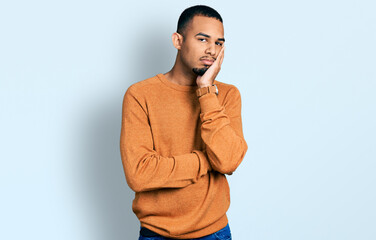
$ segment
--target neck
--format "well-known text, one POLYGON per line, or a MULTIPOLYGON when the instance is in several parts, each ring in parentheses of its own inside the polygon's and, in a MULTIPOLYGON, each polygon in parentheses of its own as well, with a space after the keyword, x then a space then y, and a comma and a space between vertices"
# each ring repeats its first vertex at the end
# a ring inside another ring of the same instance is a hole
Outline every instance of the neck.
POLYGON ((174 65, 170 71, 164 74, 167 80, 180 85, 189 86, 197 86, 196 79, 197 79, 197 75, 190 69, 185 68, 181 61, 179 57, 179 54, 177 54, 176 60, 174 65))

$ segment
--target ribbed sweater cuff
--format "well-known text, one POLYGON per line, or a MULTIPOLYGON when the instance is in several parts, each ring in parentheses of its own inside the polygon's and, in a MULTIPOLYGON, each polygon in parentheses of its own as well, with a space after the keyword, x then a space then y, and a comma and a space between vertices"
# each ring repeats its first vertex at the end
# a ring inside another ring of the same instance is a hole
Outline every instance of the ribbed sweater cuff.
POLYGON ((200 97, 199 98, 200 105, 201 107, 201 111, 202 113, 221 108, 221 106, 218 100, 218 98, 216 94, 214 93, 207 93, 200 97))

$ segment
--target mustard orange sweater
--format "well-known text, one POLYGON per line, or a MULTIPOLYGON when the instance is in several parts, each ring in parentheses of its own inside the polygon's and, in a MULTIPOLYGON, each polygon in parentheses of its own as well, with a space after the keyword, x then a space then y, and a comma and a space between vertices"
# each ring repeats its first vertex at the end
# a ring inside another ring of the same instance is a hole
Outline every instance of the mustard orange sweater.
POLYGON ((185 86, 171 82, 161 73, 130 86, 125 93, 123 101, 122 120, 120 144, 121 157, 128 186, 136 193, 131 208, 139 220, 141 225, 163 236, 179 239, 196 238, 211 234, 226 226, 228 219, 226 213, 230 205, 230 190, 225 174, 230 174, 235 171, 242 161, 247 151, 248 147, 243 135, 241 113, 241 98, 239 90, 233 85, 217 81, 212 82, 219 88, 219 96, 211 92, 198 98, 195 92, 198 86, 185 86))

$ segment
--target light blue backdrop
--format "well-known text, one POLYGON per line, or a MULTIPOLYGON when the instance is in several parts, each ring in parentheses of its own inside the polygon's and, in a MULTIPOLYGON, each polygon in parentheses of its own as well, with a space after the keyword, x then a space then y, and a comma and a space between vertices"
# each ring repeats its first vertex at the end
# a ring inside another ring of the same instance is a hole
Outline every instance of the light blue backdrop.
POLYGON ((231 204, 228 214, 234 240, 367 240, 376 239, 376 173, 376 115, 375 111, 376 73, 376 5, 374 1, 345 0, 289 1, 142 1, 38 1, 5 1, 0 4, 0 118, 0 161, 0 239, 36 239, 105 240, 138 239, 139 222, 131 210, 134 194, 126 184, 121 162, 119 147, 122 99, 128 86, 141 80, 171 70, 177 52, 171 42, 171 34, 175 31, 178 17, 185 8, 197 4, 206 4, 218 10, 224 19, 226 46, 225 57, 218 80, 236 85, 241 90, 244 133, 249 149, 243 162, 232 176, 228 177, 231 190, 231 204))

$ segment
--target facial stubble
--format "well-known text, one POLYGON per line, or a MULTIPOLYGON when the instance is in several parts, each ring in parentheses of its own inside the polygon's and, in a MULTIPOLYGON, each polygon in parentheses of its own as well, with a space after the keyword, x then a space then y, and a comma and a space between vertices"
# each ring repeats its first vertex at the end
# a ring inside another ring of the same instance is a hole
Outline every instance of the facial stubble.
POLYGON ((210 67, 205 67, 203 68, 193 68, 192 71, 196 74, 200 76, 204 75, 204 74, 208 69, 210 67))

